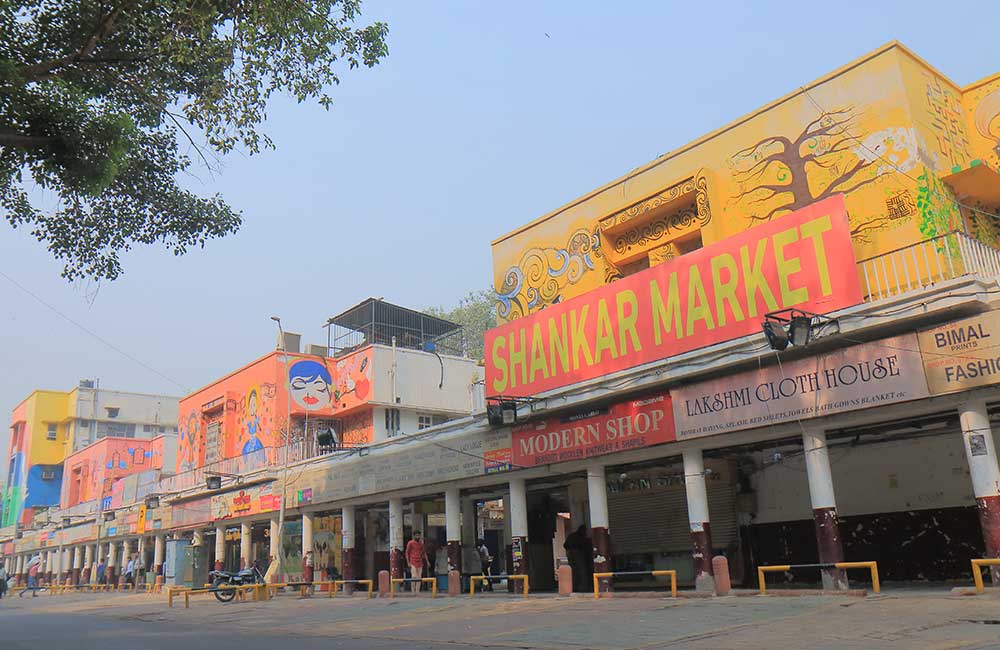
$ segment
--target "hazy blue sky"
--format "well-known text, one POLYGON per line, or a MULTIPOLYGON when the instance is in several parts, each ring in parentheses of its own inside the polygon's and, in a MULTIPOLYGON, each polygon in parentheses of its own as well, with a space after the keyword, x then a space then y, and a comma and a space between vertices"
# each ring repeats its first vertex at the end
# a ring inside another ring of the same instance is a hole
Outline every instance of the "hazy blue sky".
MULTIPOLYGON (((433 2, 368 0, 365 15, 390 24, 390 56, 380 67, 345 73, 331 111, 283 100, 272 105, 267 129, 279 148, 256 157, 228 156, 222 174, 191 181, 198 192, 220 192, 245 214, 241 233, 180 258, 155 249, 137 249, 127 256, 124 278, 102 285, 92 305, 86 300, 92 288, 69 285, 59 277, 60 265, 26 234, 0 224, 0 270, 65 313, 187 388, 196 388, 272 348, 275 313, 308 341, 324 341, 324 319, 370 295, 411 306, 450 305, 467 292, 491 283, 490 240, 893 39, 899 39, 961 85, 1000 71, 1000 14, 994 2, 681 3, 655 2, 433 2)), ((69 389, 82 377, 98 377, 104 387, 181 394, 184 390, 102 345, 0 278, 3 345, 0 350, 0 414, 6 414, 35 387, 69 389)), ((0 428, 0 445, 6 450, 7 426, 0 428)))

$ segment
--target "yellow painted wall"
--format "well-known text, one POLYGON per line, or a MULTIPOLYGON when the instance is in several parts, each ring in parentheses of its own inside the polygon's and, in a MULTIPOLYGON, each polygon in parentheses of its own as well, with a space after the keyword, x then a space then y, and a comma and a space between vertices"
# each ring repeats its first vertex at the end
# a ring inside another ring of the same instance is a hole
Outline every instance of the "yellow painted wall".
POLYGON ((65 421, 69 416, 69 394, 64 392, 50 391, 36 391, 28 400, 26 411, 26 420, 31 436, 28 451, 28 466, 60 464, 70 448, 66 436, 68 426, 65 421), (57 423, 57 436, 55 442, 47 439, 48 423, 57 423))
MULTIPOLYGON (((653 162, 493 242, 494 276, 500 322, 509 321, 601 286, 629 272, 633 264, 656 263, 685 252, 685 239, 700 232, 701 245, 708 245, 836 193, 845 193, 856 259, 861 260, 962 227, 962 215, 943 179, 956 164, 968 165, 990 139, 968 135, 975 100, 900 45, 893 42, 810 85, 653 162), (677 213, 643 225, 643 219, 663 208, 681 208, 677 213)), ((988 122, 989 132, 1000 134, 1000 119, 988 122)))

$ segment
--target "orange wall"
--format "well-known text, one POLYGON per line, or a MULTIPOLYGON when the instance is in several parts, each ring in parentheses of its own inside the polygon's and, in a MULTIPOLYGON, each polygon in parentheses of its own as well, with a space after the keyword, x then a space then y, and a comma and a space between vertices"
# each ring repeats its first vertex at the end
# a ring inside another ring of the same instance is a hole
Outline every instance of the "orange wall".
POLYGON ((292 417, 301 416, 332 418, 354 413, 370 401, 372 394, 371 348, 366 348, 338 360, 290 353, 287 371, 284 356, 280 351, 271 353, 182 399, 179 404, 177 472, 204 466, 207 462, 245 455, 262 448, 278 446, 285 420, 290 396, 292 417), (218 456, 214 458, 208 452, 210 430, 216 422, 221 426, 218 436, 218 456))
POLYGON ((122 477, 151 469, 161 469, 163 461, 163 439, 105 438, 68 457, 65 462, 60 505, 64 508, 84 502, 110 495, 112 481, 122 477))

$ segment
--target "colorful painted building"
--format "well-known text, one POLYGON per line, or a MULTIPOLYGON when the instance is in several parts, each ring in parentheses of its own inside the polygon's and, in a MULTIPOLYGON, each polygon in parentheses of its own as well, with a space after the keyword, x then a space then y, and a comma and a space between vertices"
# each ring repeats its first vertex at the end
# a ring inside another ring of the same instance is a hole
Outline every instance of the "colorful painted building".
POLYGON ((116 480, 129 475, 152 470, 166 470, 167 474, 173 474, 176 462, 177 434, 169 433, 149 439, 106 437, 68 456, 63 464, 63 477, 60 504, 61 508, 70 508, 84 502, 110 497, 116 480))
POLYGON ((102 389, 95 380, 82 380, 77 387, 68 392, 44 390, 35 390, 13 410, 6 486, 3 496, 3 526, 30 525, 35 509, 59 505, 62 491, 63 463, 67 456, 94 441, 110 436, 149 439, 159 435, 176 433, 176 397, 102 389))

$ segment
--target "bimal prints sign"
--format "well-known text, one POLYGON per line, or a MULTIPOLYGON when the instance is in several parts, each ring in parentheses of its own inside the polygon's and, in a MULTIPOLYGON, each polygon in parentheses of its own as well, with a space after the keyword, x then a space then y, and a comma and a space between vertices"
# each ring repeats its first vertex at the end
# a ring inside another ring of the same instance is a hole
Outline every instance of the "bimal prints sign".
POLYGON ((514 467, 524 467, 576 460, 675 441, 670 394, 663 393, 561 418, 550 418, 515 427, 512 431, 511 444, 514 467))
POLYGON ((968 389, 1000 382, 1000 311, 991 311, 982 314, 923 331, 918 334, 928 385, 931 392, 937 394, 968 389))
POLYGON ((486 383, 488 394, 530 395, 760 331, 760 321, 765 313, 792 307, 823 313, 861 303, 862 296, 852 254, 850 231, 842 195, 837 195, 734 236, 486 332, 486 383))
POLYGON ((859 345, 818 356, 682 387, 672 391, 677 436, 679 440, 822 416, 926 397, 928 392, 915 333, 859 345))

